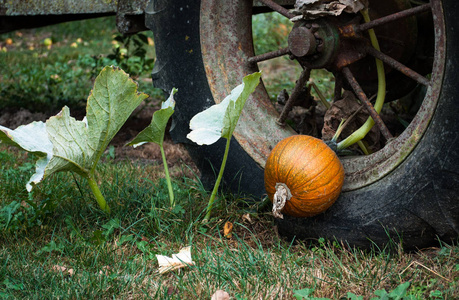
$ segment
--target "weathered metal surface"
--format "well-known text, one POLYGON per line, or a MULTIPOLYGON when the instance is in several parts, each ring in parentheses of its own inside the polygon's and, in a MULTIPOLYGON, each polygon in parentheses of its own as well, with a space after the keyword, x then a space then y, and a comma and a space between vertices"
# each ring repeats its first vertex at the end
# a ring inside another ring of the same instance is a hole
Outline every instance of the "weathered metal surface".
POLYGON ((387 55, 379 51, 378 51, 372 47, 366 47, 365 49, 366 53, 367 53, 379 59, 391 67, 397 70, 416 81, 426 86, 430 85, 429 84, 429 80, 423 76, 394 59, 387 55))
POLYGON ((291 54, 299 58, 311 55, 317 52, 317 43, 316 38, 311 30, 304 26, 303 26, 293 28, 288 37, 288 43, 291 54))
POLYGON ((333 72, 335 80, 334 93, 334 101, 336 101, 342 98, 343 80, 342 76, 343 77, 341 73, 336 71, 334 72, 333 72))
MULTIPOLYGON (((441 0, 431 0, 435 29, 435 56, 431 79, 425 99, 418 113, 405 131, 399 136, 394 138, 381 150, 370 155, 342 159, 346 172, 344 191, 356 189, 376 181, 386 175, 404 160, 420 140, 429 123, 435 109, 440 91, 445 61, 444 51, 445 47, 443 13, 441 9, 441 0)), ((231 87, 228 83, 233 82, 232 86, 236 85, 242 76, 253 70, 246 66, 250 64, 244 63, 244 57, 253 57, 250 32, 241 29, 244 34, 240 32, 237 24, 241 23, 241 15, 250 14, 250 8, 238 12, 239 1, 227 3, 225 7, 216 8, 222 3, 217 0, 206 0, 202 7, 203 11, 208 10, 209 6, 213 8, 206 13, 203 24, 206 29, 203 33, 201 43, 204 49, 203 54, 209 80, 215 98, 221 100, 231 87)), ((238 126, 237 139, 248 153, 263 167, 265 156, 282 137, 294 133, 288 126, 273 128, 270 120, 277 115, 270 108, 269 98, 263 89, 258 89, 255 96, 247 104, 246 108, 250 111, 238 126)), ((397 5, 381 12, 380 16, 388 15, 405 9, 397 8, 398 2, 403 4, 403 0, 395 0, 397 5)), ((396 25, 389 26, 385 36, 389 36, 391 30, 400 30, 400 25, 396 21, 396 25)), ((389 4, 373 0, 370 5, 375 3, 379 6, 389 4)), ((405 57, 407 53, 401 53, 398 57, 405 57)), ((365 49, 359 45, 360 52, 365 49)), ((407 33, 412 32, 407 29, 403 29, 407 33)), ((370 59, 372 66, 375 60, 370 59)), ((353 38, 346 38, 351 42, 353 38)))
MULTIPOLYGON (((374 29, 382 52, 400 62, 409 66, 412 59, 416 54, 416 48, 418 44, 418 32, 417 21, 415 17, 411 16, 403 19, 398 19, 378 27, 374 29)), ((367 94, 376 92, 377 86, 377 72, 373 57, 369 56, 351 64, 349 67, 361 86, 367 94)), ((369 10, 371 20, 378 20, 386 16, 405 11, 411 9, 410 0, 389 0, 383 1, 375 0, 371 0, 369 10)), ((403 76, 391 68, 387 67, 385 68, 388 93, 387 98, 388 100, 392 93, 402 95, 405 87, 410 85, 402 82, 403 76), (391 80, 391 78, 402 78, 401 80, 391 80)), ((368 37, 366 32, 357 32, 355 38, 363 37, 368 42, 368 37)), ((360 45, 361 52, 366 55, 364 45, 360 45)), ((359 23, 351 22, 356 25, 359 23)))
POLYGON ((270 0, 258 0, 258 1, 276 11, 286 17, 290 19, 294 17, 295 17, 295 15, 291 13, 288 9, 286 9, 282 6, 274 1, 270 0))
POLYGON ((126 14, 143 14, 148 0, 15 0, 0 0, 0 16, 16 16, 49 15, 82 14, 89 14, 112 13, 120 12, 126 14))
POLYGON ((148 30, 145 25, 145 16, 142 14, 136 14, 132 15, 130 14, 118 13, 116 17, 116 22, 118 31, 123 34, 134 34, 139 32, 142 31, 148 30))
POLYGON ((309 28, 313 34, 313 35, 316 40, 316 49, 308 55, 298 57, 294 57, 304 66, 313 69, 318 69, 330 66, 333 61, 334 61, 339 49, 340 39, 337 26, 326 19, 317 19, 313 23, 302 21, 297 21, 293 29, 304 27, 309 28))
POLYGON ((111 0, 35 0, 22 0, 18 1, 4 0, 0 0, 0 15, 9 16, 40 15, 53 15, 72 14, 105 13, 116 12, 117 5, 117 1, 111 0))
POLYGON ((285 105, 281 113, 277 122, 277 124, 281 126, 285 126, 285 120, 287 119, 288 113, 292 110, 293 106, 297 101, 299 96, 301 95, 302 91, 310 77, 311 70, 307 68, 305 68, 300 75, 300 76, 296 83, 291 95, 285 105))
MULTIPOLYGON (((295 0, 275 0, 271 2, 274 2, 279 5, 284 6, 289 6, 293 7, 295 0)), ((267 6, 260 0, 253 0, 253 8, 263 6, 267 6)))
POLYGON ((54 0, 28 0, 22 1, 0 0, 0 33, 8 32, 14 30, 24 28, 31 28, 55 24, 57 23, 117 14, 117 26, 119 31, 124 34, 129 33, 134 33, 148 29, 144 26, 144 13, 148 0, 54 0))
POLYGON ((281 56, 286 55, 290 53, 290 49, 287 47, 278 50, 262 54, 255 56, 249 57, 248 60, 249 63, 255 63, 263 61, 268 60, 281 56))
POLYGON ((369 21, 371 22, 361 24, 355 27, 355 31, 363 31, 379 26, 389 23, 418 14, 422 12, 429 11, 431 10, 431 6, 429 2, 426 4, 422 5, 396 13, 383 17, 376 19, 378 20, 369 21))
POLYGON ((145 18, 144 13, 148 0, 118 0, 117 11, 117 16, 116 20, 118 29, 122 34, 127 34, 138 33, 136 32, 147 30, 145 26, 145 18))
POLYGON ((352 64, 360 60, 366 56, 365 47, 367 43, 364 39, 340 39, 339 50, 336 55, 335 59, 329 67, 333 70, 339 70, 352 64))
POLYGON ((423 102, 417 114, 410 124, 401 135, 395 138, 381 150, 370 155, 351 158, 342 159, 343 165, 346 171, 346 175, 343 190, 353 190, 372 183, 386 175, 406 159, 409 154, 421 139, 423 134, 427 128, 436 108, 441 90, 441 84, 443 80, 445 65, 445 51, 446 47, 445 28, 443 10, 440 0, 432 0, 430 1, 435 29, 435 52, 434 63, 432 71, 432 77, 423 102))
MULTIPOLYGON (((120 13, 132 15, 136 15, 143 14, 149 1, 150 0, 117 0, 117 12, 120 13)), ((109 0, 104 0, 107 1, 109 0)))
POLYGON ((362 89, 351 72, 348 67, 345 67, 341 70, 344 76, 365 108, 370 115, 380 131, 387 141, 393 138, 392 134, 390 132, 387 127, 382 120, 378 113, 374 108, 370 102, 362 89))

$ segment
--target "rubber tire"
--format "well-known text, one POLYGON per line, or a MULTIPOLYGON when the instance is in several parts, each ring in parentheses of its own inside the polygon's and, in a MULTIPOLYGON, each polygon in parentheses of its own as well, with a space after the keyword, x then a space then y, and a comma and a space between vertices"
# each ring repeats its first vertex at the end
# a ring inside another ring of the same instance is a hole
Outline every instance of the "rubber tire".
MULTIPOLYGON (((459 2, 452 0, 443 0, 446 26, 446 67, 438 105, 433 118, 421 141, 404 162, 388 175, 369 186, 356 190, 342 193, 336 203, 323 214, 312 218, 295 218, 286 216, 277 223, 279 233, 289 239, 316 239, 320 237, 344 241, 350 245, 365 248, 375 245, 381 247, 393 241, 402 243, 405 249, 422 248, 437 244, 439 239, 448 242, 457 241, 459 233, 459 137, 456 130, 459 126, 459 106, 456 99, 459 94, 459 60, 457 54, 459 50, 458 30, 459 24, 454 21, 455 12, 459 11, 459 2)), ((207 80, 200 50, 199 22, 200 0, 159 0, 151 2, 146 17, 146 25, 153 31, 157 56, 157 62, 152 74, 154 85, 169 92, 175 86, 179 91, 176 95, 177 104, 170 133, 174 141, 185 144, 201 172, 204 186, 212 186, 221 163, 224 147, 223 139, 211 146, 197 146, 187 139, 190 118, 214 103, 207 80)), ((262 170, 233 138, 224 178, 228 187, 237 192, 241 191, 259 198, 265 194, 262 170)))

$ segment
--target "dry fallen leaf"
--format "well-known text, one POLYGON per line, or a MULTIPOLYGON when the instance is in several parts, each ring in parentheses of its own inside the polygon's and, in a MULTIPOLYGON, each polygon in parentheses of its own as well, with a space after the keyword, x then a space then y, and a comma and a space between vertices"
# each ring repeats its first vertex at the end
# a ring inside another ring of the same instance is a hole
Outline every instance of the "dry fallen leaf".
POLYGON ((301 17, 295 17, 291 20, 298 20, 302 18, 307 19, 315 19, 322 16, 332 15, 335 16, 341 15, 343 11, 350 13, 356 13, 361 10, 368 6, 367 0, 336 0, 332 1, 328 0, 297 0, 295 4, 295 11, 302 13, 304 15, 301 17))
POLYGON ((251 224, 253 224, 253 219, 252 221, 251 217, 249 213, 245 213, 247 214, 242 215, 242 220, 247 222, 251 224))
POLYGON ((156 255, 158 262, 159 266, 158 273, 163 274, 176 269, 182 268, 187 266, 194 265, 191 255, 191 245, 183 248, 176 254, 172 254, 172 257, 165 256, 161 255, 156 255))
POLYGON ((212 295, 211 300, 229 300, 230 298, 229 294, 225 291, 221 290, 218 290, 212 295))
POLYGON ((224 237, 228 238, 228 239, 232 237, 233 224, 231 222, 227 221, 224 226, 224 230, 223 228, 224 233, 224 237))

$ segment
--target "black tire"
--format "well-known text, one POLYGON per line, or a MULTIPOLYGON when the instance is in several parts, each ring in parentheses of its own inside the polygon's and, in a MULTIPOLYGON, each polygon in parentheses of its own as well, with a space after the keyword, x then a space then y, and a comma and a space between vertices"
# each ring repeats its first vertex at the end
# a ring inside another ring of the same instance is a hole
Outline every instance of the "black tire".
MULTIPOLYGON (((430 92, 438 100, 431 120, 418 142, 397 166, 376 180, 364 185, 343 191, 336 203, 324 213, 312 218, 294 218, 286 216, 277 223, 280 234, 289 238, 308 239, 323 238, 343 240, 353 246, 368 247, 374 244, 381 246, 393 239, 402 241, 405 249, 422 248, 438 243, 438 238, 449 243, 459 237, 459 172, 459 137, 456 130, 459 124, 459 107, 456 99, 459 94, 459 61, 458 57, 459 45, 458 35, 459 23, 454 21, 455 12, 459 11, 459 3, 454 0, 432 0, 433 4, 443 6, 445 30, 442 34, 445 41, 445 48, 441 50, 444 56, 440 70, 438 85, 430 92)), ((200 1, 175 0, 171 1, 153 1, 147 13, 146 24, 154 33, 158 60, 152 75, 155 86, 169 91, 174 87, 178 88, 176 112, 174 116, 171 134, 175 141, 186 145, 201 171, 204 183, 213 184, 215 176, 213 168, 219 169, 224 147, 224 140, 210 146, 200 147, 187 140, 190 118, 215 102, 204 65, 200 41, 200 1)), ((239 142, 233 139, 224 180, 233 190, 248 193, 260 198, 264 194, 263 169, 244 149, 239 142)))

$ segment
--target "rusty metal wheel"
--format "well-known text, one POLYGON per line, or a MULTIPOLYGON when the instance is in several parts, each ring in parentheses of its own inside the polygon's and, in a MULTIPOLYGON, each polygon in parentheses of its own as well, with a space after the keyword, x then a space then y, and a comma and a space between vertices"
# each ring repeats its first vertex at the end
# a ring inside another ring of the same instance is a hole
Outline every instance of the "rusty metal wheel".
POLYGON ((386 64, 388 100, 396 99, 422 89, 422 103, 403 132, 394 132, 369 108, 369 114, 373 116, 382 135, 383 146, 372 154, 343 157, 342 161, 346 171, 346 179, 342 194, 334 206, 320 216, 305 219, 287 218, 278 222, 279 231, 290 238, 337 238, 358 246, 367 246, 372 243, 383 244, 396 234, 407 247, 422 247, 435 241, 437 237, 447 240, 458 237, 459 223, 459 202, 457 198, 459 182, 455 168, 459 167, 458 139, 456 133, 458 108, 452 97, 457 91, 457 58, 450 54, 458 50, 457 25, 453 20, 453 12, 459 5, 453 0, 410 1, 406 0, 370 1, 371 22, 363 24, 356 14, 298 22, 289 34, 287 47, 255 56, 252 33, 252 14, 258 12, 275 11, 291 19, 291 12, 278 4, 268 0, 259 0, 264 5, 255 7, 251 1, 244 0, 234 1, 203 0, 199 1, 152 1, 147 19, 154 33, 158 60, 153 76, 156 85, 169 91, 174 86, 179 88, 176 117, 170 134, 179 142, 187 143, 205 178, 212 179, 212 164, 218 166, 221 160, 222 144, 198 148, 186 140, 189 119, 196 113, 214 103, 222 100, 243 76, 258 70, 257 62, 286 54, 297 61, 303 70, 289 99, 281 111, 276 110, 264 86, 260 87, 248 101, 235 133, 226 180, 232 187, 259 196, 263 194, 263 166, 270 151, 278 141, 297 132, 295 127, 284 125, 291 108, 299 102, 294 91, 304 87, 311 69, 326 68, 335 75, 335 100, 339 99, 343 89, 354 91, 361 102, 366 102, 375 91, 374 68, 374 56, 386 64), (382 43, 381 52, 369 47, 365 31, 374 27, 382 43))
MULTIPOLYGON (((290 55, 302 65, 305 75, 297 81, 297 87, 303 87, 311 69, 327 68, 331 71, 339 74, 355 83, 372 76, 372 72, 365 69, 374 66, 374 61, 360 61, 369 53, 382 58, 418 80, 421 84, 430 85, 427 79, 411 69, 394 62, 380 52, 370 50, 365 36, 357 33, 362 31, 358 18, 338 20, 334 18, 322 19, 296 24, 289 36, 289 44, 287 48, 255 56, 253 52, 251 18, 252 5, 247 1, 235 1, 223 4, 219 1, 203 0, 201 19, 201 43, 204 63, 210 87, 214 98, 217 102, 225 96, 243 75, 255 71, 257 67, 254 63, 282 55, 290 55), (318 41, 322 41, 320 49, 318 41)), ((413 132, 424 132, 431 117, 438 99, 439 85, 432 84, 432 88, 418 116, 404 133, 393 140, 392 135, 379 117, 381 131, 386 140, 392 140, 386 147, 372 155, 342 159, 346 171, 346 182, 343 189, 347 191, 360 188, 378 180, 395 168, 411 151, 421 137, 413 132)), ((242 146, 262 167, 270 151, 281 139, 295 133, 290 126, 279 126, 279 122, 283 124, 290 108, 287 104, 279 116, 264 89, 260 88, 246 105, 236 137, 242 146)), ((381 35, 380 39, 387 43, 382 46, 394 56, 405 62, 413 55, 416 44, 416 20, 413 16, 407 23, 406 19, 389 22, 389 27, 382 25, 381 35)), ((370 6, 376 4, 380 6, 374 9, 376 15, 401 14, 398 10, 402 5, 405 14, 415 11, 425 12, 417 6, 413 8, 405 1, 390 1, 370 1, 370 6)), ((442 82, 442 53, 442 35, 438 34, 434 70, 428 70, 432 75, 432 82, 442 82)), ((293 15, 271 1, 264 1, 291 19, 293 15)), ((373 25, 381 23, 381 18, 374 18, 373 25)), ((372 89, 370 80, 366 80, 365 85, 372 89)), ((420 7, 430 9, 429 4, 420 7)), ((290 103, 296 102, 290 96, 290 103)), ((411 83, 402 82, 403 86, 411 83)))

